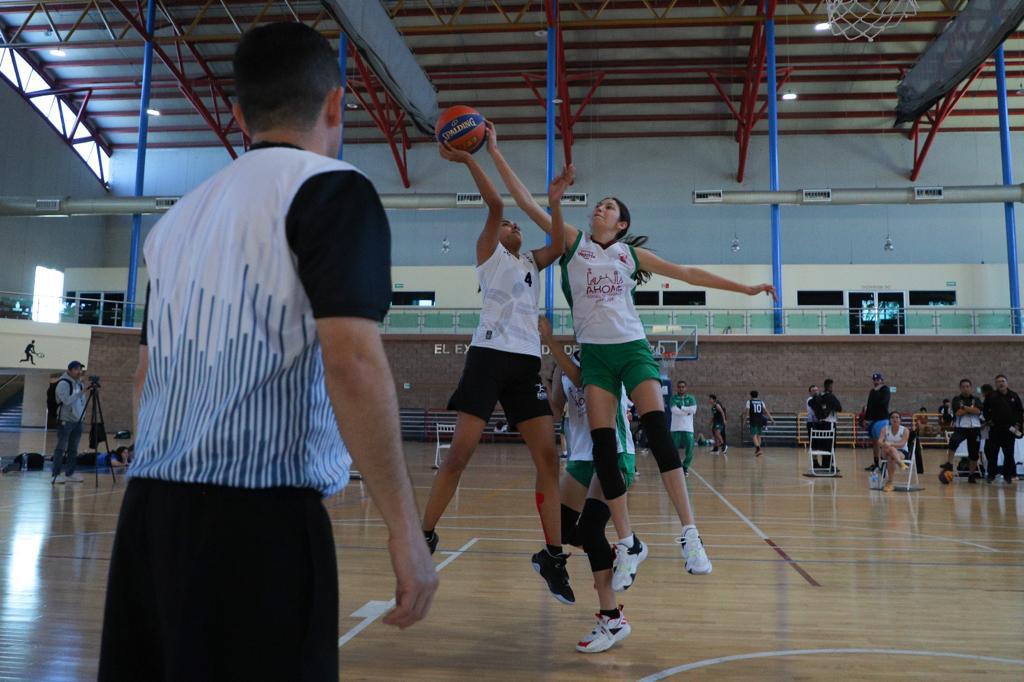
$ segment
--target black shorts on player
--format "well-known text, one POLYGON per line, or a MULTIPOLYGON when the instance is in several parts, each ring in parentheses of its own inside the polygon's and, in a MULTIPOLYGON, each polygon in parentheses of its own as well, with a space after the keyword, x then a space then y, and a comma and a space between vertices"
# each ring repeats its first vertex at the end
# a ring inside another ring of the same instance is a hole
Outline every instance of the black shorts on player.
POLYGON ((953 433, 950 437, 948 447, 949 452, 955 453, 960 444, 966 441, 968 453, 968 458, 972 461, 978 461, 980 458, 980 450, 981 428, 955 428, 953 433))
POLYGON ((535 356, 479 347, 469 347, 463 372, 458 387, 449 400, 448 409, 473 415, 485 421, 489 420, 498 401, 502 404, 510 429, 514 429, 519 423, 538 417, 552 415, 545 388, 539 377, 540 359, 535 356))

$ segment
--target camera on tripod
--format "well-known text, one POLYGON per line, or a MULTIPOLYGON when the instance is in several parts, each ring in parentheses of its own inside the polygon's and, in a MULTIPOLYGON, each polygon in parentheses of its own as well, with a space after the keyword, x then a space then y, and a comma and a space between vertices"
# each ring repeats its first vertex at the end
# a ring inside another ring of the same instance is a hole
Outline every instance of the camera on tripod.
POLYGON ((101 388, 100 380, 100 376, 96 375, 91 375, 87 378, 89 378, 89 387, 95 389, 101 388))

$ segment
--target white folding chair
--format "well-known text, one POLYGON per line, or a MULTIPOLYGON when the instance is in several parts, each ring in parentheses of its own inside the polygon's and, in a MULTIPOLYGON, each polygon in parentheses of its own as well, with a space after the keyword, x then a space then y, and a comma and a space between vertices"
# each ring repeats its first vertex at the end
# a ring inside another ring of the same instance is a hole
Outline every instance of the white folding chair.
POLYGON ((442 449, 450 449, 455 430, 455 424, 445 424, 435 423, 436 442, 435 457, 432 469, 439 469, 440 463, 440 454, 442 449), (447 434, 448 438, 447 442, 442 442, 442 434, 447 434))
MULTIPOLYGON (((907 444, 907 450, 903 452, 903 462, 908 465, 906 483, 902 485, 896 485, 894 481, 894 491, 905 492, 913 492, 923 490, 919 485, 912 485, 912 482, 920 483, 916 470, 914 455, 914 449, 916 446, 914 434, 911 434, 907 444)), ((883 482, 887 477, 888 459, 882 457, 879 463, 879 474, 883 482)))
POLYGON ((808 445, 809 469, 805 475, 813 477, 838 477, 839 471, 836 463, 835 448, 835 432, 830 429, 818 429, 811 427, 808 445), (829 467, 815 467, 815 461, 816 457, 829 457, 829 467), (823 443, 827 443, 827 449, 822 448, 823 443))

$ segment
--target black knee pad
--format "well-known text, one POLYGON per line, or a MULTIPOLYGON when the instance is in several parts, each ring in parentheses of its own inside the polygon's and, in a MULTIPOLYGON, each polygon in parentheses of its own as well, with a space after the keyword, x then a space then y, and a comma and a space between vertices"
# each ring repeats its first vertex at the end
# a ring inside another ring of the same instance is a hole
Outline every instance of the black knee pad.
POLYGON ((625 494, 626 486, 618 466, 617 440, 613 428, 599 428, 591 431, 593 446, 593 458, 595 471, 606 499, 613 500, 625 494))
POLYGON ((604 533, 611 516, 610 508, 603 502, 593 499, 587 499, 579 519, 577 530, 584 550, 594 572, 611 569, 614 561, 614 553, 604 533))
POLYGON ((640 417, 641 424, 647 435, 648 445, 658 465, 660 472, 664 473, 676 469, 681 468, 682 464, 676 447, 672 440, 665 413, 661 411, 653 411, 645 414, 640 417))
POLYGON ((581 513, 563 504, 561 506, 561 541, 563 545, 582 546, 579 536, 577 524, 581 513))

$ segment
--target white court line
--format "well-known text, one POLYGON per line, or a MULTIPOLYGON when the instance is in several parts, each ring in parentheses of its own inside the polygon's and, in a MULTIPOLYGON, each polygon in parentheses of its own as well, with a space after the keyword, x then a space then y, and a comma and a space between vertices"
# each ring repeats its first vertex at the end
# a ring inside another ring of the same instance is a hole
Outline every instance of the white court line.
POLYGON ((938 652, 918 650, 862 648, 825 648, 821 649, 788 650, 750 653, 707 659, 675 667, 641 678, 638 682, 655 682, 681 673, 725 663, 736 661, 769 658, 829 654, 864 654, 875 655, 879 654, 892 655, 952 658, 1024 666, 1024 660, 948 652, 938 652))
POLYGON ((694 475, 713 493, 717 496, 720 501, 735 514, 761 539, 767 542, 770 538, 762 530, 740 511, 730 502, 702 476, 695 470, 691 470, 694 475))
MULTIPOLYGON (((396 603, 394 598, 386 602, 378 601, 370 601, 353 613, 351 617, 362 617, 365 619, 340 637, 337 645, 339 649, 349 641, 394 607, 396 603)), ((435 571, 439 572, 478 542, 479 538, 474 537, 457 550, 453 552, 443 561, 436 565, 435 571)))

